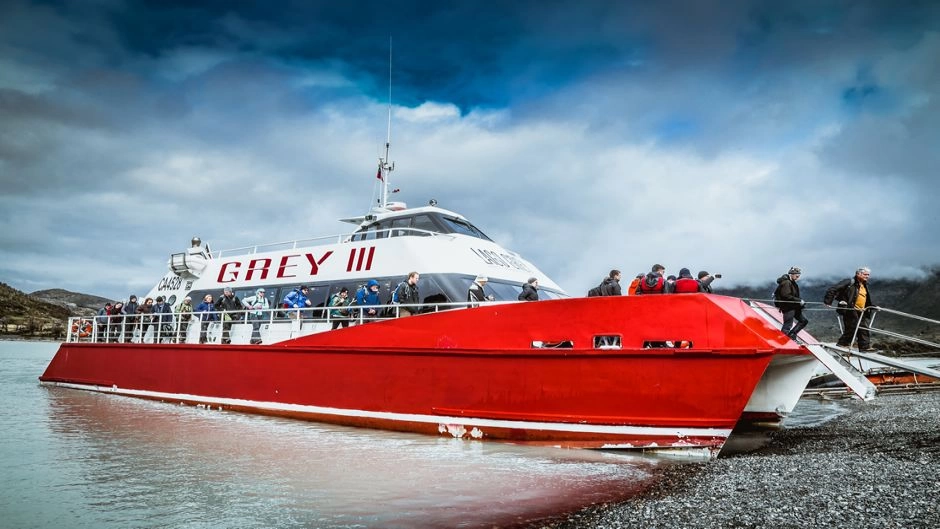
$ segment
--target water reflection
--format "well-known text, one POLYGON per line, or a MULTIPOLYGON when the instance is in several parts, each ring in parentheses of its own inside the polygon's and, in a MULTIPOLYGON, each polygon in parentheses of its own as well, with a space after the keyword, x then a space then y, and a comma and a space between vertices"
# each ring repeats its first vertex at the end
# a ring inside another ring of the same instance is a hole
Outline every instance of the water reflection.
POLYGON ((568 450, 460 440, 350 428, 226 412, 57 388, 47 388, 48 414, 47 426, 60 451, 58 471, 70 477, 62 487, 94 508, 78 510, 78 525, 108 526, 317 527, 471 527, 522 524, 600 502, 621 500, 646 489, 656 477, 656 468, 672 463, 649 456, 579 450, 568 450))

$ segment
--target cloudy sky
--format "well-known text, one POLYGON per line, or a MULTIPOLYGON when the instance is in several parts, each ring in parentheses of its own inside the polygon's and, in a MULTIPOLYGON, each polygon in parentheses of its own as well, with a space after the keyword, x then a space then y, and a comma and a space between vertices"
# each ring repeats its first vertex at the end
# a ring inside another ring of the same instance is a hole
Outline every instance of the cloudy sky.
POLYGON ((846 276, 862 263, 873 267, 873 278, 916 274, 940 261, 940 3, 933 1, 867 2, 519 1, 198 2, 89 0, 71 2, 3 0, 0 14, 0 280, 24 291, 58 287, 116 298, 148 290, 165 271, 166 259, 197 234, 218 249, 344 232, 337 218, 366 212, 375 194, 375 166, 386 136, 389 38, 393 39, 392 98, 392 155, 397 198, 418 206, 435 197, 441 206, 463 213, 495 240, 529 258, 571 293, 582 294, 614 266, 630 276, 660 261, 673 273, 681 267, 723 273, 725 284, 766 282, 798 264, 805 279, 846 276))

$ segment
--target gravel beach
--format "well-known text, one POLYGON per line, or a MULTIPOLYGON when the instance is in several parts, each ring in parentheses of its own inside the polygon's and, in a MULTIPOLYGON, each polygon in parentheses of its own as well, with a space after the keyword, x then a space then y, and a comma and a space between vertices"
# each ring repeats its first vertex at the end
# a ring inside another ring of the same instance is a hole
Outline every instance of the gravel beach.
POLYGON ((849 401, 849 413, 818 426, 788 428, 773 432, 767 445, 754 451, 705 462, 671 466, 649 490, 623 503, 598 505, 532 526, 553 529, 639 527, 690 528, 694 527, 783 528, 821 527, 940 528, 940 390, 924 393, 883 395, 868 403, 849 401))

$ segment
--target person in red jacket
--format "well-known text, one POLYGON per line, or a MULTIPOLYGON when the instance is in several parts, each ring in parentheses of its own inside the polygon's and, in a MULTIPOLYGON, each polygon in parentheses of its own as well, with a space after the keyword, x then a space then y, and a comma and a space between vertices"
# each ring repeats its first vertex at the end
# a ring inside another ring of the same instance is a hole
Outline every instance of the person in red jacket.
POLYGON ((664 277, 665 267, 659 264, 655 264, 644 278, 640 280, 635 292, 637 294, 662 294, 666 293, 666 281, 664 277))
POLYGON ((700 284, 692 275, 688 268, 681 268, 677 279, 673 288, 674 293, 696 293, 700 291, 700 284))

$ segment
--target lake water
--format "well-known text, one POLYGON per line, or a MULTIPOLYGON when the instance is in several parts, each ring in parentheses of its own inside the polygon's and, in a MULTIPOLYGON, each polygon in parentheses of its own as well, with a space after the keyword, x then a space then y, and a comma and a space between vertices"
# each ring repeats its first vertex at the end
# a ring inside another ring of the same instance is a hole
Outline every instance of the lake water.
MULTIPOLYGON (((521 525, 600 502, 622 500, 645 491, 672 460, 626 453, 542 448, 339 427, 292 420, 219 411, 39 385, 37 380, 59 345, 54 343, 0 341, 0 528, 128 528, 487 527, 521 525)), ((802 405, 807 422, 819 422, 839 413, 838 404, 802 405)))

